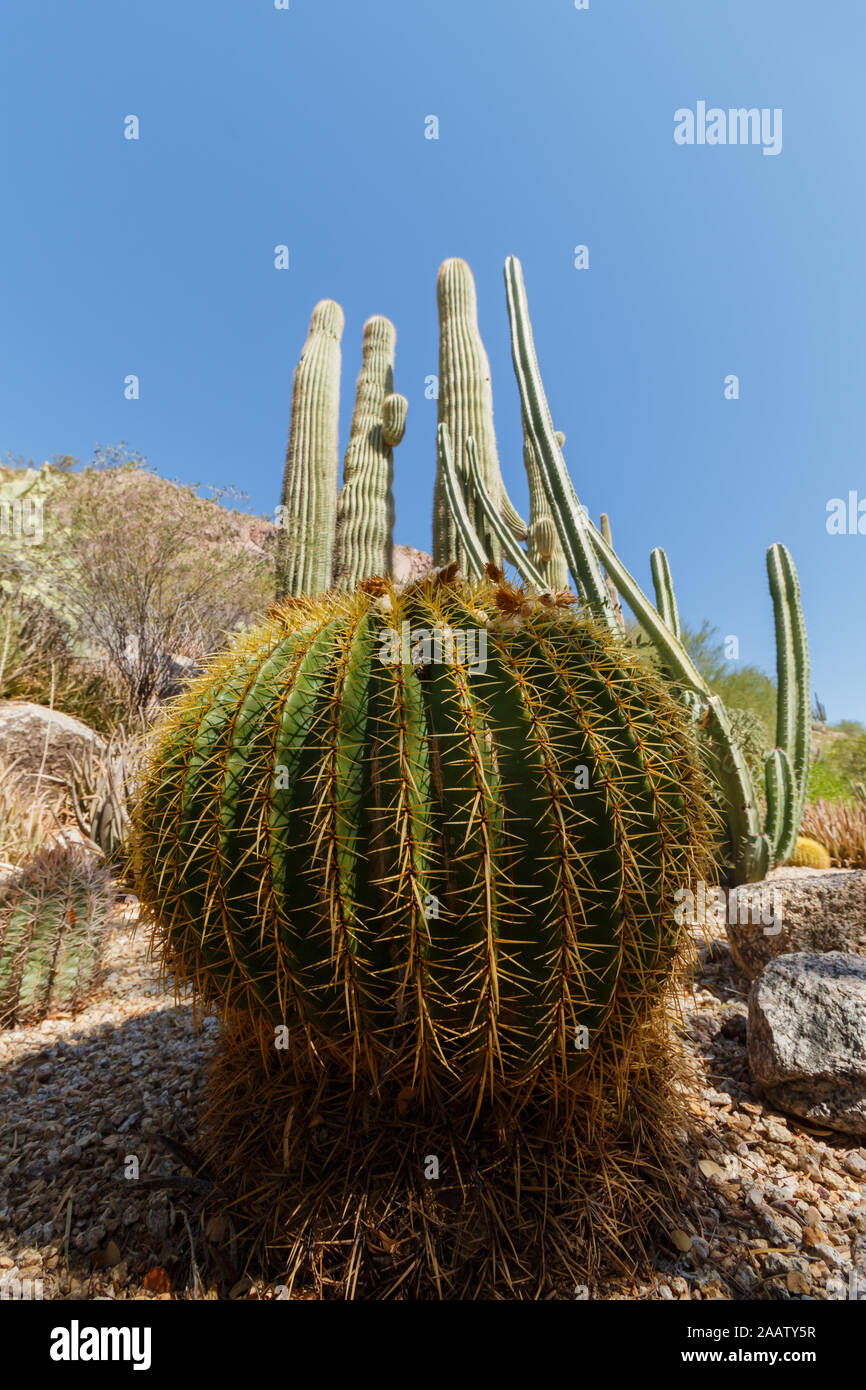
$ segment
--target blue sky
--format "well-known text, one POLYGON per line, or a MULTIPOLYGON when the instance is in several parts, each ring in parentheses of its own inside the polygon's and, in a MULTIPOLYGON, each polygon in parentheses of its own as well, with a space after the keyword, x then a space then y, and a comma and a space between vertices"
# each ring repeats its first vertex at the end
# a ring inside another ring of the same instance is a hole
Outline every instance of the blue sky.
POLYGON ((594 516, 607 509, 621 556, 648 586, 650 547, 667 547, 684 620, 739 636, 741 659, 773 670, 774 650, 763 554, 773 540, 789 544, 801 575, 816 687, 832 719, 866 717, 866 535, 827 535, 827 501, 855 490, 866 500, 866 405, 862 57, 866 44, 866 8, 860 1, 730 0, 723 7, 686 0, 591 0, 585 12, 568 0, 292 0, 288 12, 265 0, 4 0, 0 22, 0 451, 41 459, 125 440, 166 476, 245 489, 251 510, 270 513, 278 500, 293 372, 313 303, 327 295, 344 305, 344 444, 365 318, 383 312, 397 323, 397 388, 410 398, 409 430, 396 456, 397 540, 429 548, 435 456, 435 407, 423 388, 437 364, 435 273, 445 256, 465 256, 477 275, 483 336, 491 359, 502 470, 519 506, 526 497, 502 277, 506 254, 522 257, 546 387, 579 495, 594 516), (673 113, 703 100, 710 106, 783 109, 782 152, 772 158, 753 146, 677 146, 673 113), (290 246, 291 269, 274 269, 274 245, 290 246), (141 140, 122 138, 126 115, 140 117, 141 140), (140 376, 141 399, 124 400, 126 374, 140 376), (574 245, 589 245, 589 270, 573 268, 574 245), (425 116, 439 116, 439 141, 424 139, 425 116), (740 399, 725 400, 724 378, 739 376, 740 399))

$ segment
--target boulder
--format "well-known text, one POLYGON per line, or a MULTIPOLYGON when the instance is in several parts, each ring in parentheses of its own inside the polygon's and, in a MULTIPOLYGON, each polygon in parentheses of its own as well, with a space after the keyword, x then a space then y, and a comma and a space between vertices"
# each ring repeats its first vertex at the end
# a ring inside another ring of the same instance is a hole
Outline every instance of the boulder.
POLYGON ((44 762, 43 780, 63 781, 71 770, 71 759, 81 760, 88 748, 100 753, 105 747, 103 739, 85 724, 72 716, 30 702, 0 701, 0 755, 6 764, 16 763, 15 774, 26 784, 35 780, 44 762))
POLYGON ((416 582, 424 577, 433 567, 432 557, 428 554, 410 546, 394 545, 392 551, 392 575, 396 584, 403 585, 416 582))
POLYGON ((762 883, 745 885, 729 893, 727 934, 733 959, 745 974, 753 979, 768 962, 778 956, 796 952, 842 951, 866 956, 866 870, 842 870, 782 869, 762 883), (764 912, 762 921, 761 908, 770 905, 773 910, 764 912))
POLYGON ((773 1106, 848 1135, 866 1136, 866 960, 862 955, 840 952, 790 954, 777 957, 764 968, 751 987, 748 1016, 748 1055, 753 1079, 773 1106))

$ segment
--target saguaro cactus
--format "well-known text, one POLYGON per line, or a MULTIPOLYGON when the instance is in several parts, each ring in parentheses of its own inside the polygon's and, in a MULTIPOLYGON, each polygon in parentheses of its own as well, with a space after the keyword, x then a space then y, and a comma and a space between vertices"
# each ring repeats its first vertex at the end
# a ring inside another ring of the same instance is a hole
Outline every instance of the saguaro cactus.
MULTIPOLYGON (((565 589, 568 584, 568 566, 556 529, 531 440, 524 431, 524 462, 529 486, 530 518, 527 536, 527 550, 530 558, 542 574, 549 587, 555 590, 565 589)), ((560 449, 565 445, 565 435, 560 431, 556 431, 556 439, 560 449)))
POLYGON ((396 332, 389 319, 377 315, 367 322, 364 329, 361 370, 358 378, 350 438, 344 461, 343 485, 339 497, 333 582, 340 588, 349 588, 362 579, 375 575, 387 576, 391 573, 394 515, 393 492, 393 446, 402 438, 408 405, 404 397, 393 395, 393 373, 396 332))
MULTIPOLYGON (((440 328, 438 422, 447 426, 457 473, 464 477, 466 439, 472 437, 476 442, 480 472, 486 491, 500 515, 514 510, 506 503, 497 450, 493 419, 493 402, 489 362, 479 330, 476 287, 470 268, 464 260, 453 258, 445 261, 440 268, 437 285, 437 298, 440 328)), ((465 556, 449 507, 441 469, 437 469, 434 497, 434 562, 441 566, 456 560, 465 568, 465 556)), ((470 497, 468 504, 473 524, 481 531, 484 527, 483 515, 470 497)), ((496 541, 489 537, 492 552, 497 553, 496 541)))
POLYGON ((338 486, 338 439, 341 354, 340 344, 344 325, 343 311, 335 301, 321 300, 315 307, 305 345, 294 375, 290 429, 280 507, 277 564, 277 595, 321 592, 329 588, 332 582, 338 486))

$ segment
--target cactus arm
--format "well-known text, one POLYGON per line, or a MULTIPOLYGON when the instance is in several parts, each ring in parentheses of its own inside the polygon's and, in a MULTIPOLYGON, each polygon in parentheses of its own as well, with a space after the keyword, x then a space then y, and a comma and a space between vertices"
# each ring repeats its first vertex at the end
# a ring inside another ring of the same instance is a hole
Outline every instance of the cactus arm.
POLYGON ((668 558, 662 547, 655 547, 651 553, 651 568, 656 597, 656 606, 663 620, 677 639, 681 638, 681 626, 668 558))
POLYGON ((667 625, 612 549, 593 526, 591 536, 602 563, 656 647, 663 662, 673 676, 698 698, 707 712, 710 733, 716 749, 717 772, 725 797, 726 813, 735 861, 735 871, 739 881, 756 881, 765 876, 769 866, 772 846, 770 837, 762 833, 748 766, 734 738, 722 700, 714 696, 689 657, 681 641, 667 625))
POLYGON ((795 820, 796 800, 793 769, 788 753, 778 747, 768 752, 765 762, 765 778, 767 805, 766 833, 772 843, 774 862, 785 863, 793 854, 796 843, 798 826, 795 820))
POLYGON ((614 551, 592 524, 588 522, 590 538, 606 570, 629 605, 638 621, 656 646, 662 659, 679 681, 692 690, 707 704, 711 696, 711 691, 689 656, 680 639, 676 637, 614 551))
POLYGON ((503 486, 501 498, 501 517, 510 534, 518 541, 525 541, 528 533, 528 526, 514 507, 503 486))
MULTIPOLYGON (((621 632, 625 633, 625 623, 621 605, 616 587, 610 576, 606 574, 605 579, 618 626, 621 632)), ((613 545, 611 527, 609 517, 605 512, 600 515, 600 524, 601 534, 611 549, 613 545)), ((561 440, 564 444, 564 435, 561 440)))
POLYGON ((448 426, 444 422, 437 427, 437 438, 439 473, 450 510, 465 553, 468 566, 473 577, 479 578, 484 574, 488 558, 468 513, 460 480, 455 471, 448 426))
POLYGON ((508 257, 505 268, 508 309, 511 328, 512 356, 520 393, 526 434, 531 443, 574 582, 579 592, 614 632, 616 627, 606 586, 588 533, 589 521, 577 498, 566 468, 556 436, 537 361, 521 265, 516 257, 508 257))
POLYGON ((784 545, 775 543, 767 551, 767 569, 774 610, 777 660, 777 745, 787 753, 792 766, 794 786, 794 809, 790 855, 799 830, 806 798, 811 757, 811 709, 809 693, 809 655, 797 573, 790 553, 784 545))
POLYGON ((466 452, 468 480, 474 499, 478 502, 485 517, 499 542, 506 557, 514 566, 524 581, 544 590, 548 587, 542 576, 508 530, 506 524, 500 517, 487 493, 481 476, 476 444, 474 438, 470 436, 466 441, 466 452))
POLYGON ((752 780, 746 761, 734 738, 723 702, 718 696, 710 696, 707 708, 709 731, 716 747, 716 771, 725 796, 726 815, 734 857, 734 867, 738 882, 760 881, 769 870, 772 854, 772 843, 768 834, 762 834, 758 810, 755 804, 752 780))
POLYGON ((382 408, 382 421, 383 441, 386 446, 393 448, 401 442, 404 436, 408 413, 408 401, 406 397, 392 392, 385 397, 382 408))
MULTIPOLYGON (((529 557, 544 576, 546 586, 555 591, 565 590, 568 586, 568 565, 550 508, 540 470, 536 461, 532 444, 527 435, 524 421, 523 459, 529 487, 530 521, 526 540, 529 557)), ((557 430, 556 439, 561 449, 566 437, 557 430)))

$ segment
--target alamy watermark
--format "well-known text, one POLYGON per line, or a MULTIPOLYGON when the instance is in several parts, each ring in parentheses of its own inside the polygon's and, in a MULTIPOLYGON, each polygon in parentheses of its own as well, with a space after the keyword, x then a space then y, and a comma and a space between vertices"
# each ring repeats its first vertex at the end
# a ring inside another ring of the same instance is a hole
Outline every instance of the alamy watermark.
POLYGON ((36 1277, 24 1277, 3 1273, 0 1277, 0 1301, 28 1301, 44 1299, 44 1287, 42 1278, 36 1277))
POLYGON ((724 888, 708 884, 701 880, 694 887, 680 886, 674 895, 674 919, 677 924, 699 927, 734 925, 734 924, 760 926, 764 935, 778 935, 784 924, 782 893, 778 885, 765 883, 741 886, 735 893, 727 894, 724 888))
POLYGON ((43 520, 44 498, 40 497, 33 498, 23 497, 21 498, 0 498, 0 537, 6 536, 32 544, 39 544, 43 539, 43 520))
POLYGON ((763 155, 778 155, 782 150, 782 108, 730 108, 708 107, 706 101, 698 100, 695 110, 680 107, 674 114, 674 141, 680 145, 761 145, 763 155))
POLYGON ((826 504, 826 529, 829 535, 866 535, 866 497, 860 498, 856 490, 849 490, 847 498, 831 498, 826 504))
POLYGON ((487 667, 487 629, 422 628, 412 628, 408 621, 404 621, 399 630, 390 627, 382 629, 379 634, 380 647, 379 658, 382 664, 423 666, 444 664, 466 667, 471 674, 485 675, 487 667))

